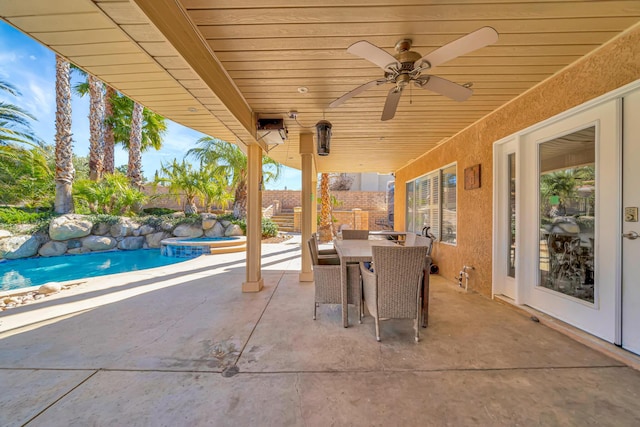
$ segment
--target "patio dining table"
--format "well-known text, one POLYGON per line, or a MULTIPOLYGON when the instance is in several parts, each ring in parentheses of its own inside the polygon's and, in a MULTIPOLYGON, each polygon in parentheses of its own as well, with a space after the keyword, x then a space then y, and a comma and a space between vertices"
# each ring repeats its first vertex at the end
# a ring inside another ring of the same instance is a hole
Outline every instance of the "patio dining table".
POLYGON ((347 264, 372 261, 372 246, 393 246, 397 244, 393 241, 387 240, 334 240, 334 246, 340 259, 341 271, 342 310, 343 327, 348 328, 347 283, 347 264))

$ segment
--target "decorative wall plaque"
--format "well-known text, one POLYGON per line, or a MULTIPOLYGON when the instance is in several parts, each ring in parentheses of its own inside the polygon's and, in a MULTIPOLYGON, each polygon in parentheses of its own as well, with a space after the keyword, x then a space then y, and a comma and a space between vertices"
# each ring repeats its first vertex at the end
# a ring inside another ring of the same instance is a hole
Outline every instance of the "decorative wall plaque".
POLYGON ((480 188, 481 184, 481 172, 480 174, 481 168, 479 164, 469 167, 464 170, 464 189, 469 190, 473 189, 480 188))

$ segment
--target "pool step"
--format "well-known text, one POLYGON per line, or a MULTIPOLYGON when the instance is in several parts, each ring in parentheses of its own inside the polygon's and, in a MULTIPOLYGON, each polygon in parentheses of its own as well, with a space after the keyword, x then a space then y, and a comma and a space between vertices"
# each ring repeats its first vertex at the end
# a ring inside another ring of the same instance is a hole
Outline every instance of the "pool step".
POLYGON ((210 254, 232 253, 246 251, 246 239, 243 235, 242 237, 232 240, 225 240, 210 242, 210 254))
POLYGON ((220 247, 212 247, 210 252, 213 256, 215 254, 230 253, 241 252, 246 251, 246 245, 243 241, 241 245, 228 246, 220 247))

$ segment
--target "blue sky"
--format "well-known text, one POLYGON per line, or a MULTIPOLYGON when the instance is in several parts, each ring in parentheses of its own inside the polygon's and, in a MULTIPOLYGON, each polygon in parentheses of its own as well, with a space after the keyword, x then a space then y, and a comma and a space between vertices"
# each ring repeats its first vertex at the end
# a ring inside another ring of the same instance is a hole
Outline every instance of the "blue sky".
MULTIPOLYGON (((32 123, 33 132, 48 144, 55 144, 55 56, 52 51, 0 20, 0 80, 12 84, 22 95, 18 98, 10 99, 0 93, 0 99, 6 100, 23 108, 38 119, 32 123)), ((175 158, 182 159, 187 151, 203 134, 167 120, 168 129, 163 142, 163 148, 159 151, 143 152, 142 161, 145 178, 152 178, 162 162, 167 163, 175 158)), ((74 95, 72 101, 73 116, 72 121, 72 128, 74 144, 74 153, 81 156, 87 156, 89 149, 89 127, 88 116, 89 104, 88 97, 82 98, 74 95)), ((267 189, 301 189, 300 171, 285 167, 281 177, 277 182, 265 184, 267 189)), ((115 160, 116 166, 126 164, 128 157, 126 151, 116 147, 115 160)))

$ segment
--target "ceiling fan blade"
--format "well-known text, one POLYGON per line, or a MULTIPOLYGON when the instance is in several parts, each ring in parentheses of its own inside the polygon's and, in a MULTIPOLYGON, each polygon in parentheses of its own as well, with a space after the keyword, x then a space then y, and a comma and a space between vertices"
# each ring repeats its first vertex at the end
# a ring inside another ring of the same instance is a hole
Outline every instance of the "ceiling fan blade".
POLYGON ((421 79, 416 81, 416 86, 435 92, 459 102, 467 100, 474 92, 470 89, 458 84, 443 78, 435 76, 428 76, 428 80, 421 79))
POLYGON ((400 65, 396 59, 390 54, 384 50, 366 41, 358 41, 350 46, 347 50, 348 53, 358 56, 371 62, 386 71, 390 64, 394 64, 399 67, 400 65))
POLYGON ((345 94, 339 98, 333 101, 329 106, 331 108, 337 107, 347 100, 356 95, 374 86, 386 83, 388 81, 384 79, 380 80, 374 80, 364 84, 360 86, 345 94))
POLYGON ((397 87, 393 87, 389 92, 382 112, 381 121, 386 121, 392 119, 395 115, 398 104, 400 98, 402 93, 402 89, 397 87))
POLYGON ((424 56, 413 64, 417 68, 423 66, 425 62, 430 65, 426 68, 431 68, 455 58, 494 43, 498 40, 498 33, 491 27, 483 27, 437 49, 424 56))

